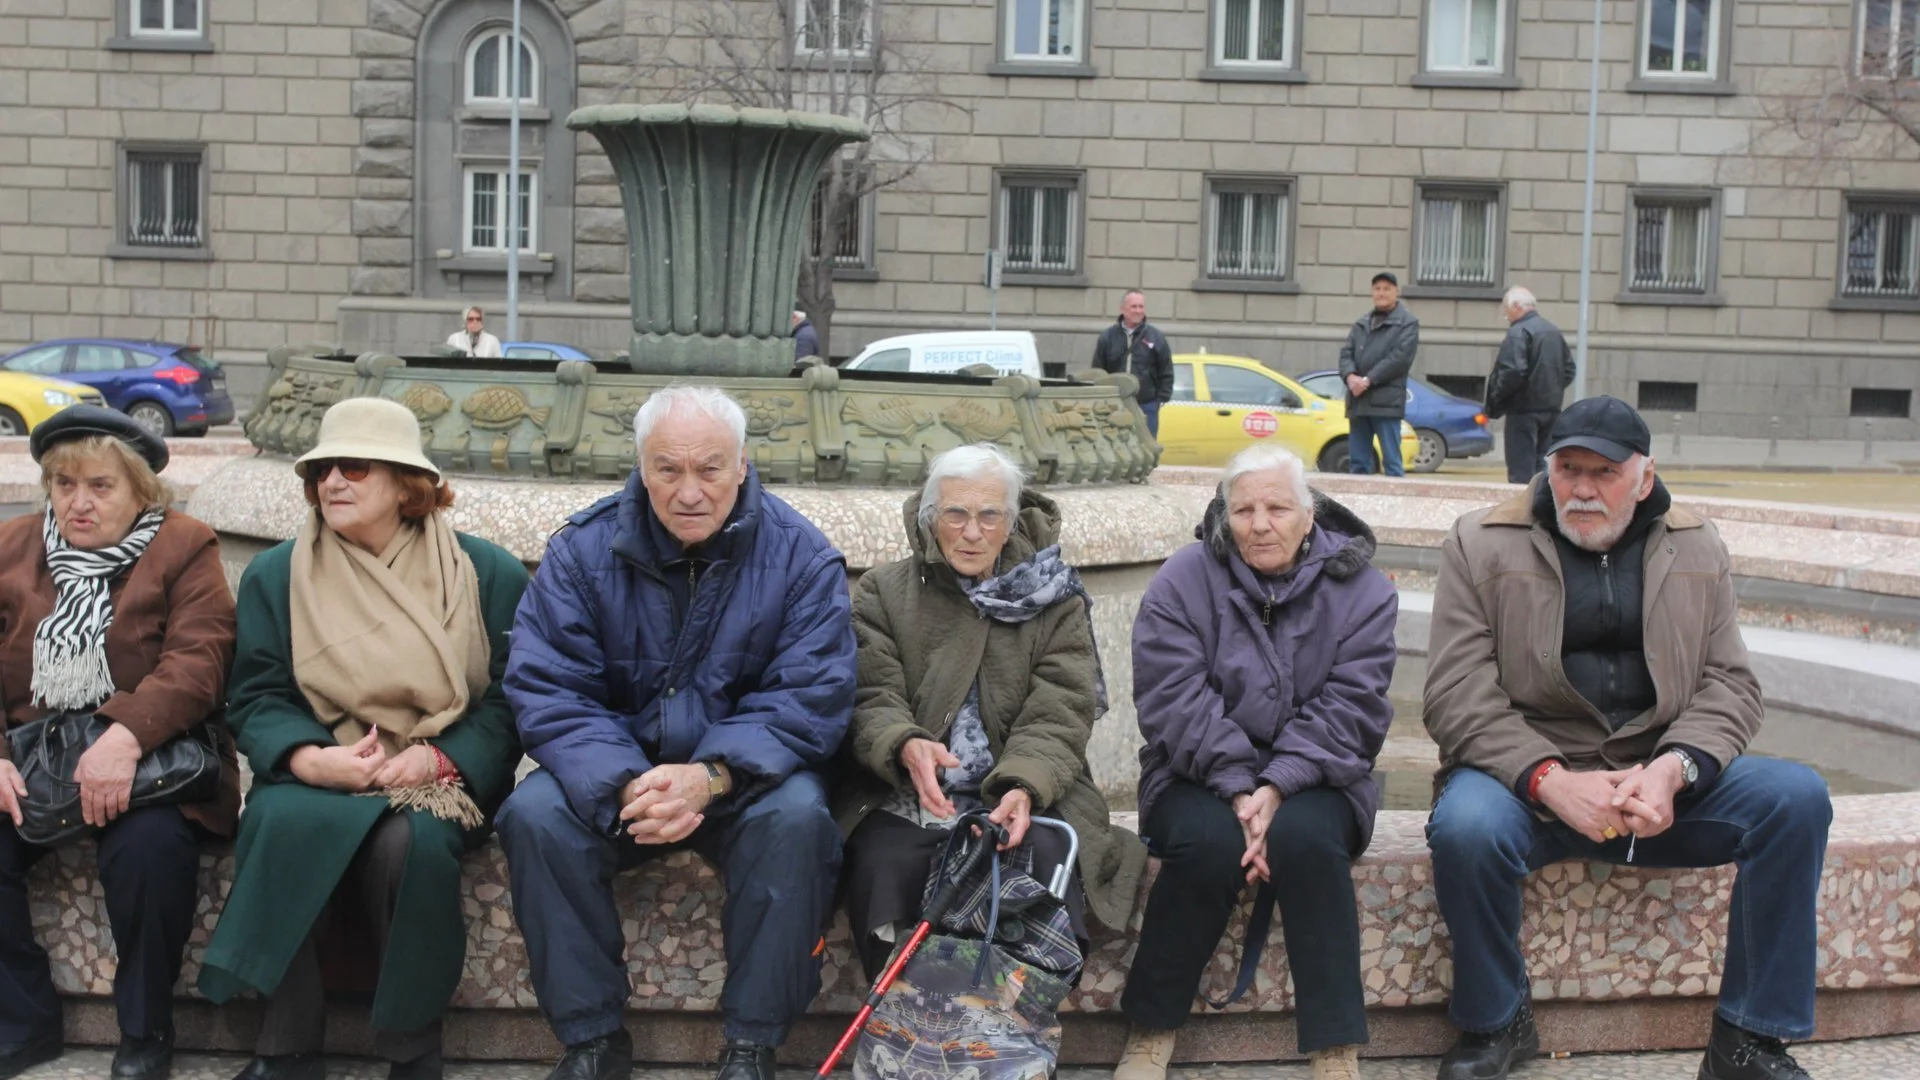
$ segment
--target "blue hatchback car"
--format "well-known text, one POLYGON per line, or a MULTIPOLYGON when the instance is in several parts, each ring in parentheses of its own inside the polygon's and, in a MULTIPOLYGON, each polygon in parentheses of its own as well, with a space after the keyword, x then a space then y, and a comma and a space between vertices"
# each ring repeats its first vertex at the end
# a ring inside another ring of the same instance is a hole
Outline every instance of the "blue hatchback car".
POLYGON ((202 435, 210 427, 232 422, 236 414, 220 364, 203 356, 195 346, 109 338, 71 338, 39 343, 0 358, 0 369, 53 376, 99 389, 109 406, 123 412, 143 426, 159 435, 202 435))
MULTIPOLYGON (((1446 459, 1474 457, 1491 452, 1495 441, 1488 427, 1483 404, 1447 393, 1416 377, 1409 377, 1409 401, 1404 419, 1415 429, 1420 445, 1419 455, 1406 465, 1415 472, 1432 472, 1438 470, 1446 459)), ((1344 401, 1346 392, 1338 371, 1316 371, 1300 377, 1298 381, 1314 393, 1335 400, 1344 401)))

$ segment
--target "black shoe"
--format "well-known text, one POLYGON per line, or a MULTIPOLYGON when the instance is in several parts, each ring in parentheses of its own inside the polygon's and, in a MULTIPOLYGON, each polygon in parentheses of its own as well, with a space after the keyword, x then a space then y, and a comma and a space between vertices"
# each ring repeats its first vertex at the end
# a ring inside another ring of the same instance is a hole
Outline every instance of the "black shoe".
POLYGON ((630 1080, 633 1066, 633 1047, 630 1034, 623 1028, 611 1034, 568 1046, 564 1056, 549 1076, 548 1080, 630 1080))
POLYGON ((1524 1002, 1519 1012, 1506 1028, 1492 1033, 1462 1032, 1457 1042, 1443 1057, 1438 1072, 1438 1080, 1504 1080, 1512 1067, 1539 1054, 1539 1040, 1530 1004, 1524 1002))
POLYGON ((426 1053, 410 1061, 391 1063, 388 1074, 388 1080, 442 1080, 444 1073, 444 1064, 442 1056, 438 1049, 426 1053))
POLYGON ((38 1037, 0 1047, 0 1080, 6 1080, 32 1067, 52 1061, 60 1057, 64 1049, 62 1032, 55 1030, 38 1037))
POLYGON ((170 1026, 160 1035, 144 1038, 138 1038, 124 1034, 111 1064, 111 1080, 166 1080, 171 1071, 174 1042, 174 1033, 170 1026))
POLYGON ((235 1080, 325 1080, 325 1061, 323 1055, 314 1053, 265 1056, 256 1056, 236 1075, 235 1080))
POLYGON ((1698 1074, 1699 1080, 1812 1080, 1787 1051, 1782 1041, 1747 1031, 1722 1019, 1715 1014, 1711 1037, 1698 1074))
POLYGON ((761 1045, 745 1040, 730 1039, 721 1054, 716 1080, 775 1080, 775 1048, 761 1045))

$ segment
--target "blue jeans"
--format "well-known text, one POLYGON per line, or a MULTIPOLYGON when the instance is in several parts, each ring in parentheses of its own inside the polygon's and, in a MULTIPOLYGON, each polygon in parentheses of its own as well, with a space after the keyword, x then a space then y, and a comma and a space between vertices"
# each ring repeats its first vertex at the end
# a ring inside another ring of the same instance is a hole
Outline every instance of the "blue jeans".
MULTIPOLYGON (((1743 1029, 1782 1040, 1805 1040, 1814 1029, 1817 893, 1832 812, 1825 782, 1800 763, 1744 756, 1736 758, 1705 793, 1678 803, 1674 825, 1635 846, 1635 866, 1696 868, 1735 863, 1737 875, 1729 909, 1725 962, 1717 1014, 1743 1029)), ((1522 918, 1521 881, 1527 874, 1553 862, 1576 858, 1624 865, 1629 839, 1596 844, 1557 820, 1539 820, 1508 787, 1483 772, 1462 768, 1449 777, 1427 823, 1437 899, 1452 940, 1454 979, 1450 1016, 1465 1032, 1495 1032, 1509 1024, 1529 995, 1526 966, 1518 940, 1522 918)))
POLYGON ((613 899, 613 877, 645 861, 691 848, 719 868, 727 891, 721 915, 728 974, 721 998, 725 1036, 772 1046, 783 1044, 792 1022, 805 1012, 820 987, 820 960, 812 953, 828 922, 841 861, 842 835, 827 809, 823 781, 814 773, 798 772, 743 807, 717 807, 690 839, 678 845, 642 845, 601 835, 573 812, 558 781, 544 768, 529 775, 507 799, 496 822, 508 860, 514 909, 526 943, 533 985, 543 1013, 560 1041, 570 1046, 620 1029, 631 990, 620 914, 613 899))
POLYGON ((1349 417, 1349 472, 1355 474, 1373 474, 1376 470, 1375 440, 1377 436, 1387 476, 1398 477, 1404 475, 1401 447, 1401 417, 1349 417))
POLYGON ((1139 404, 1150 432, 1157 441, 1158 425, 1158 419, 1162 402, 1157 401, 1139 404))

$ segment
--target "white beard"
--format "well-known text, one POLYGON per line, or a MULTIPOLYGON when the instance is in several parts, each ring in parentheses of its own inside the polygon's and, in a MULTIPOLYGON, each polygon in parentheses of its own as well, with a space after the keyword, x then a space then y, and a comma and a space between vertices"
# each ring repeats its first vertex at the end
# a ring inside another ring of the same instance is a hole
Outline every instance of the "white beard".
POLYGON ((1617 544, 1632 521, 1635 503, 1629 503, 1619 513, 1611 512, 1603 501, 1572 499, 1563 504, 1556 501, 1555 508, 1557 525, 1562 535, 1579 548, 1596 553, 1607 553, 1617 544), (1583 529, 1569 522, 1569 512, 1586 512, 1605 513, 1609 516, 1603 524, 1583 529))

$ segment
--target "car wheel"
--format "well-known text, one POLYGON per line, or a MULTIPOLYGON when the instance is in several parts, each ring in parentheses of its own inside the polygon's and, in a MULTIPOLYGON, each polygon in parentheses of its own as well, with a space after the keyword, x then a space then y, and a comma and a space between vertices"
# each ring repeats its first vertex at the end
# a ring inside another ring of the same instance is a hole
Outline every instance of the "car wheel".
POLYGON ((1419 449, 1416 457, 1412 464, 1415 472, 1428 473, 1437 471, 1447 458, 1447 445, 1443 436, 1429 429, 1416 429, 1419 449))
POLYGON ((0 406, 0 436, 25 436, 29 434, 28 427, 20 414, 10 408, 0 406))
POLYGON ((127 409, 127 415, 139 425, 151 432, 164 438, 173 434, 174 424, 171 413, 163 406, 154 402, 144 401, 135 404, 127 409))
POLYGON ((1345 473, 1349 470, 1350 452, 1346 439, 1342 438, 1331 442, 1324 447, 1318 456, 1316 464, 1319 471, 1327 473, 1345 473))

